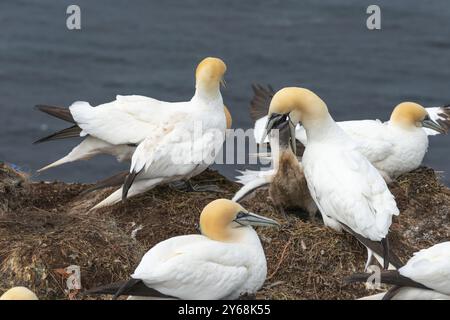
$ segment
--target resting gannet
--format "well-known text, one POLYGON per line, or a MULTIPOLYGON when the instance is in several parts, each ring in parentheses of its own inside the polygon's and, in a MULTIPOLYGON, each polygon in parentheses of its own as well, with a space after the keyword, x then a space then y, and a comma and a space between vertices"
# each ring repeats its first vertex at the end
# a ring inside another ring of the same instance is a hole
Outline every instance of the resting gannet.
MULTIPOLYGON (((450 106, 427 108, 413 102, 402 102, 394 108, 389 121, 369 120, 345 121, 336 123, 357 143, 358 149, 372 164, 380 172, 387 182, 389 182, 404 173, 410 172, 420 166, 428 148, 428 136, 443 133, 447 133, 450 128, 450 106)), ((253 86, 255 95, 251 103, 252 117, 256 118, 254 134, 256 141, 260 143, 267 117, 260 114, 268 109, 268 105, 273 94, 273 89, 260 86, 253 86)), ((296 137, 302 144, 307 145, 307 136, 304 127, 296 126, 296 137)))
MULTIPOLYGON (((153 134, 157 128, 183 116, 182 112, 179 116, 170 116, 180 110, 187 112, 191 109, 198 110, 206 104, 211 102, 211 98, 208 94, 208 86, 203 84, 210 82, 209 72, 219 71, 222 62, 216 58, 206 58, 197 66, 196 79, 196 93, 190 101, 184 102, 166 102, 143 96, 135 95, 124 96, 118 95, 114 101, 99 105, 94 108, 87 102, 75 102, 68 108, 44 105, 35 106, 41 111, 68 122, 73 123, 71 127, 59 131, 36 141, 38 143, 53 140, 76 137, 85 137, 83 141, 64 157, 38 170, 40 172, 63 164, 80 160, 86 160, 100 154, 108 154, 116 157, 119 162, 130 161, 133 154, 138 144, 142 142, 146 137, 153 134)), ((231 127, 231 116, 227 107, 221 104, 228 123, 231 127)))
POLYGON ((115 294, 115 298, 120 295, 161 297, 183 299, 237 299, 243 294, 253 294, 262 287, 266 277, 267 268, 265 255, 259 237, 251 226, 279 226, 276 221, 247 211, 241 205, 226 199, 218 199, 209 203, 203 210, 200 216, 200 223, 201 235, 186 235, 174 237, 158 243, 146 253, 129 281, 108 285, 90 290, 86 294, 115 294))
POLYGON ((145 138, 138 145, 132 156, 130 171, 124 182, 123 186, 93 208, 94 209, 114 204, 120 201, 149 190, 158 185, 188 179, 203 172, 215 159, 216 154, 220 151, 225 138, 226 120, 222 98, 220 91, 220 84, 226 71, 226 65, 222 60, 215 58, 207 58, 200 63, 196 72, 196 92, 191 101, 187 102, 148 108, 154 119, 158 115, 159 123, 155 122, 145 134, 145 138))
POLYGON ((14 287, 5 292, 4 294, 0 296, 0 300, 38 300, 38 298, 35 293, 32 292, 32 291, 25 287, 19 287, 21 286, 17 287, 14 287))
MULTIPOLYGON (((308 143, 305 148, 302 160, 303 167, 309 191, 323 217, 325 225, 339 231, 343 229, 348 230, 367 246, 367 241, 376 242, 381 242, 385 269, 389 266, 389 251, 387 235, 392 221, 392 216, 400 214, 395 201, 382 177, 366 158, 359 152, 355 143, 333 120, 324 101, 311 91, 303 88, 289 87, 278 91, 274 96, 270 104, 266 133, 270 131, 279 122, 289 122, 290 127, 295 127, 300 121, 306 130, 308 137, 308 143)), ((369 263, 374 249, 379 256, 382 252, 374 247, 368 247, 369 263)))
POLYGON ((235 195, 232 200, 238 202, 257 189, 264 186, 269 185, 269 195, 277 211, 286 216, 285 208, 299 209, 306 212, 309 219, 313 219, 318 209, 309 192, 304 174, 302 165, 298 160, 293 151, 288 124, 287 122, 282 122, 273 129, 278 129, 279 136, 271 135, 272 158, 274 169, 257 171, 250 170, 242 171, 242 175, 236 179, 244 185, 235 195))
MULTIPOLYGON (((382 271, 378 280, 382 283, 394 285, 388 292, 386 292, 363 298, 365 300, 386 300, 390 299, 399 300, 433 300, 437 299, 444 300, 450 300, 450 242, 444 242, 435 245, 429 248, 418 251, 413 256, 404 266, 397 270, 382 271)), ((367 273, 359 273, 351 276, 345 280, 348 283, 361 282, 365 282, 374 275, 367 273)))

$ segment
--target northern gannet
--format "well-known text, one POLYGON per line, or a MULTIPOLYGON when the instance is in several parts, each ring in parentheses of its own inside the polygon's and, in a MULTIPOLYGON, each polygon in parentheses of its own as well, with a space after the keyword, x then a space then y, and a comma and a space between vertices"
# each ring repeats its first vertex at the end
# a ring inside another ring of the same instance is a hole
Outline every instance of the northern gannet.
POLYGON ((220 88, 226 66, 222 60, 215 58, 207 58, 200 63, 196 71, 196 92, 191 101, 149 108, 152 114, 151 118, 155 120, 157 113, 159 122, 155 122, 145 134, 145 138, 139 144, 133 154, 130 169, 123 186, 91 209, 95 209, 113 204, 149 190, 158 185, 181 180, 186 181, 192 177, 201 173, 214 162, 216 154, 220 151, 225 138, 225 131, 227 123, 220 88))
POLYGON ((129 280, 89 290, 86 294, 107 294, 139 296, 168 297, 183 299, 237 299, 243 294, 253 294, 263 286, 267 272, 267 265, 265 255, 259 238, 252 226, 278 226, 277 221, 249 212, 238 204, 226 199, 217 199, 206 205, 200 216, 200 223, 201 235, 189 235, 177 236, 158 243, 145 254, 129 280))
POLYGON ((25 287, 17 286, 19 287, 14 287, 8 290, 0 296, 0 300, 39 300, 35 293, 25 287))
MULTIPOLYGON (((427 108, 413 102, 402 102, 394 108, 389 121, 383 122, 376 120, 365 120, 336 122, 358 145, 358 149, 372 164, 380 172, 387 182, 389 182, 404 173, 410 172, 420 166, 428 148, 428 136, 443 133, 447 133, 450 128, 450 106, 427 108)), ((274 91, 269 85, 267 89, 261 86, 253 86, 255 95, 251 103, 251 117, 256 118, 254 134, 256 141, 260 143, 267 117, 260 113, 267 109, 274 91)), ((296 126, 296 137, 302 144, 307 145, 307 136, 304 127, 296 126)))
POLYGON ((306 130, 308 137, 308 142, 303 155, 302 162, 309 191, 323 217, 325 225, 339 231, 344 229, 350 232, 366 245, 368 250, 368 264, 372 259, 373 250, 382 257, 375 255, 379 259, 384 259, 384 267, 389 268, 389 249, 387 236, 392 220, 392 216, 400 214, 394 198, 390 192, 383 178, 365 157, 359 152, 355 143, 333 120, 324 101, 311 91, 303 88, 289 87, 278 91, 274 96, 270 104, 266 133, 270 131, 279 122, 289 122, 290 127, 295 127, 300 121, 306 130), (379 241, 383 245, 383 251, 371 246, 370 242, 379 245, 379 241))
MULTIPOLYGON (((114 187, 122 185, 125 181, 126 176, 128 175, 128 171, 119 172, 119 173, 102 180, 98 181, 91 187, 83 191, 81 194, 86 194, 93 191, 104 188, 110 187, 114 187)), ((228 108, 224 104, 224 111, 226 119, 226 129, 231 129, 232 123, 232 117, 230 112, 228 108)), ((190 186, 195 190, 202 189, 197 186, 190 186)))
POLYGON ((298 209, 306 212, 309 219, 313 219, 318 210, 316 205, 309 192, 304 174, 302 165, 294 154, 291 142, 291 136, 287 122, 282 122, 273 129, 278 129, 279 136, 271 135, 272 159, 275 168, 268 170, 263 170, 259 171, 247 170, 241 172, 241 176, 237 176, 237 180, 244 185, 234 196, 232 200, 238 202, 257 189, 264 186, 269 185, 269 195, 277 211, 286 216, 285 208, 298 209))
MULTIPOLYGON (((130 161, 137 145, 154 132, 156 127, 163 125, 168 121, 168 114, 181 110, 188 112, 191 108, 197 110, 207 97, 201 93, 207 89, 199 83, 209 82, 207 72, 196 73, 196 83, 197 89, 196 94, 189 102, 166 102, 143 96, 135 95, 124 96, 118 95, 114 101, 99 105, 94 108, 87 102, 75 102, 68 108, 45 105, 36 105, 39 110, 57 118, 70 122, 72 126, 35 141, 37 143, 53 140, 84 136, 86 138, 64 157, 38 170, 40 172, 63 164, 80 160, 86 160, 100 154, 106 154, 115 156, 119 162, 130 161)), ((216 70, 220 59, 214 58, 205 58, 196 68, 216 70)), ((231 114, 224 104, 222 107, 228 124, 231 128, 231 114)))
MULTIPOLYGON (((382 271, 378 280, 382 283, 394 285, 388 292, 378 294, 363 298, 365 300, 379 300, 383 299, 406 300, 432 300, 437 299, 450 300, 450 242, 444 242, 435 245, 429 248, 418 251, 413 256, 404 266, 397 270, 382 271)), ((344 280, 348 283, 365 282, 374 275, 367 273, 357 273, 344 280)))

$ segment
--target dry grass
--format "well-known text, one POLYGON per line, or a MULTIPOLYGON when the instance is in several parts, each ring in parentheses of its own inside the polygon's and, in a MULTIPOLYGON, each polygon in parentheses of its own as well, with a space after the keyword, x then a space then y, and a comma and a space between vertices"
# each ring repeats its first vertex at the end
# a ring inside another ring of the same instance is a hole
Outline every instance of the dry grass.
MULTIPOLYGON (((172 236, 197 232, 196 226, 199 214, 206 204, 217 197, 230 198, 239 187, 213 171, 207 171, 199 177, 199 181, 214 181, 224 190, 223 194, 185 193, 166 187, 161 187, 132 199, 128 203, 88 213, 87 209, 110 193, 109 189, 82 196, 78 194, 89 185, 54 183, 32 183, 5 165, 0 165, 0 273, 0 292, 14 285, 25 285, 36 291, 41 299, 63 299, 68 297, 63 278, 53 270, 74 264, 81 266, 82 287, 87 288, 126 278, 133 270, 146 250, 158 242, 172 236)), ((288 222, 276 213, 265 190, 261 190, 252 198, 242 203, 247 209, 275 218, 284 224, 281 229, 258 229, 268 260, 268 277, 264 287, 257 294, 258 299, 351 299, 371 293, 361 285, 344 286, 342 279, 353 272, 362 270, 366 256, 365 249, 349 235, 337 233, 325 227, 319 222, 306 222, 294 216, 288 222)), ((405 262, 413 252, 449 238, 450 190, 440 183, 431 169, 422 168, 400 178, 391 187, 402 213, 392 224, 391 242, 396 252, 405 262)), ((75 298, 85 298, 79 294, 75 294, 75 298)))

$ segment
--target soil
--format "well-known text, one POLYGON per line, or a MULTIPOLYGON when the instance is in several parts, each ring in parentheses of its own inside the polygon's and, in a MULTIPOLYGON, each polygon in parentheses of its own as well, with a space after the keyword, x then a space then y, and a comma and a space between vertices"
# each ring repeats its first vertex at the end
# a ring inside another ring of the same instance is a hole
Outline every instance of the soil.
MULTIPOLYGON (((83 290, 120 280, 127 279, 139 262, 143 254, 156 243, 173 236, 198 232, 197 221, 202 208, 209 202, 219 197, 231 198, 240 186, 212 170, 208 170, 193 180, 199 183, 214 183, 224 191, 220 194, 208 193, 182 192, 166 186, 157 188, 118 205, 90 212, 90 208, 111 193, 112 189, 99 190, 85 195, 79 194, 91 186, 86 184, 70 184, 59 182, 31 182, 25 174, 18 172, 4 164, 0 165, 0 293, 13 286, 23 285, 29 287, 42 299, 92 299, 82 294, 83 290), (68 291, 61 269, 75 264, 80 267, 82 291, 68 291)), ((268 261, 268 275, 265 285, 256 295, 256 299, 353 299, 376 292, 360 284, 347 285, 342 281, 348 275, 363 270, 367 251, 351 235, 338 233, 326 227, 319 221, 305 221, 295 214, 289 216, 288 220, 276 213, 266 190, 258 190, 253 197, 242 202, 248 210, 277 219, 283 225, 281 229, 263 228, 258 230, 268 261)), ((402 176, 390 186, 401 212, 399 217, 394 218, 390 234, 391 244, 396 254, 405 262, 410 258, 413 252, 450 239, 450 189, 442 184, 434 171, 428 168, 421 168, 402 176)))

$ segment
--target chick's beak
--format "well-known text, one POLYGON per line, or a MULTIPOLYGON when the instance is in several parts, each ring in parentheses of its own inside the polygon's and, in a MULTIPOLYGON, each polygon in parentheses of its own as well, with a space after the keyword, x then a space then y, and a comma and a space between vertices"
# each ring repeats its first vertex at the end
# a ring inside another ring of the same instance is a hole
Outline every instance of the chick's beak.
POLYGON ((276 129, 280 126, 285 122, 287 121, 287 115, 284 114, 272 113, 268 119, 263 135, 260 143, 263 144, 267 136, 270 132, 272 129, 276 129))

